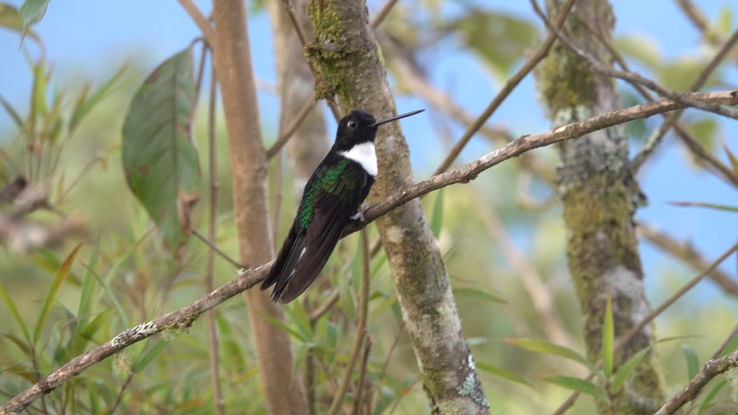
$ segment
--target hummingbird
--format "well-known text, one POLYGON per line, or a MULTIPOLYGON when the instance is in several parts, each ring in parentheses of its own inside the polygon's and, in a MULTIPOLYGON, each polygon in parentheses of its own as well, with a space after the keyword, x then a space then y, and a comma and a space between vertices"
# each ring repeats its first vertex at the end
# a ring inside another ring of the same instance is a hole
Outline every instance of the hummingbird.
POLYGON ((420 113, 422 109, 389 118, 378 120, 365 111, 355 110, 341 119, 338 125, 335 142, 328 153, 313 173, 305 186, 295 219, 270 271, 261 285, 262 291, 274 285, 271 297, 272 302, 288 303, 304 292, 315 279, 326 263, 339 240, 346 226, 353 220, 363 220, 361 205, 367 196, 378 173, 378 168, 374 142, 378 126, 420 113))

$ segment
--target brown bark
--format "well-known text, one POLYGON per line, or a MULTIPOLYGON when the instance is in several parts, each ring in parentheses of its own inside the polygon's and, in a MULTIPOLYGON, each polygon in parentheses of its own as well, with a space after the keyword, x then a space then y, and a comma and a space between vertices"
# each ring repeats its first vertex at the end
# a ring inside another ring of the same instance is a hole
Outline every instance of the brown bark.
MULTIPOLYGON (((239 0, 214 0, 213 14, 215 28, 213 50, 216 73, 222 87, 222 98, 227 128, 232 167, 234 204, 238 235, 240 256, 243 263, 253 266, 269 261, 274 255, 268 216, 267 170, 265 152, 262 141, 254 81, 252 70, 244 4, 239 0)), ((293 374, 293 358, 288 334, 261 317, 265 315, 282 320, 282 309, 268 300, 268 296, 259 290, 251 290, 246 293, 250 321, 258 359, 261 376, 271 413, 289 415, 306 413, 306 399, 301 379, 293 374)))
MULTIPOLYGON (((271 19, 274 38, 279 91, 281 107, 279 125, 280 136, 298 115, 304 103, 314 100, 314 78, 310 69, 305 60, 304 49, 284 8, 286 4, 281 0, 272 0, 267 3, 271 19)), ((320 105, 316 105, 310 111, 286 145, 286 153, 292 172, 294 190, 298 198, 311 174, 329 150, 329 137, 324 117, 324 110, 320 105)), ((312 26, 307 16, 306 0, 296 0, 291 2, 296 19, 308 38, 312 37, 312 26)))
MULTIPOLYGON (((474 360, 462 335, 460 322, 448 277, 437 246, 419 202, 414 200, 378 220, 380 236, 388 257, 404 318, 422 374, 424 387, 433 413, 454 414, 487 413, 489 407, 474 367, 474 360)), ((342 111, 347 112, 353 109, 363 109, 379 117, 386 117, 396 113, 394 102, 386 77, 385 68, 380 60, 375 39, 368 22, 367 10, 363 1, 324 0, 309 3, 309 13, 316 29, 316 40, 308 47, 308 57, 316 73, 318 96, 336 95, 342 111)), ((387 196, 412 179, 408 148, 400 129, 400 123, 392 123, 379 129, 376 144, 379 161, 379 175, 369 200, 387 196)))
MULTIPOLYGON (((593 361, 601 359, 602 335, 606 298, 612 294, 616 336, 623 334, 640 321, 651 310, 644 293, 643 274, 638 250, 633 215, 643 197, 629 169, 627 139, 624 128, 609 128, 593 132, 574 141, 562 143, 559 148, 561 162, 558 175, 559 185, 557 189, 564 208, 564 219, 567 230, 567 253, 568 265, 585 320, 584 334, 588 357, 593 361)), ((556 125, 565 124, 618 108, 618 98, 611 78, 591 71, 589 65, 559 43, 553 49, 538 74, 539 86, 556 125)), ((598 401, 599 413, 639 414, 654 413, 663 397, 653 351, 649 353, 621 393, 612 397, 612 406, 598 401)), ((611 36, 614 19, 609 3, 605 0, 577 2, 567 22, 568 32, 581 49, 603 62, 610 62, 609 54, 588 27, 602 29, 601 36, 611 36)), ((615 369, 635 353, 653 344, 653 325, 647 325, 615 355, 615 369)), ((556 1, 549 1, 549 10, 557 10, 556 1)))

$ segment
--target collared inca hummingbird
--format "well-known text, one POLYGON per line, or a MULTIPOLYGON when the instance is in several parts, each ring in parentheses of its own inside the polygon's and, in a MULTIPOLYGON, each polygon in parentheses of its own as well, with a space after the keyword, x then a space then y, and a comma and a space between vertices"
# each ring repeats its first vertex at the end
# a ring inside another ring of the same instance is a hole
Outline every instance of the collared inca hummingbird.
POLYGON ((326 263, 339 240, 347 224, 352 220, 363 220, 361 205, 367 196, 378 172, 377 160, 374 143, 377 129, 380 125, 422 112, 418 110, 378 121, 369 113, 359 110, 354 110, 339 121, 335 143, 307 182, 292 226, 269 273, 261 285, 262 290, 274 285, 271 298, 275 302, 288 303, 304 292, 315 279, 326 263))

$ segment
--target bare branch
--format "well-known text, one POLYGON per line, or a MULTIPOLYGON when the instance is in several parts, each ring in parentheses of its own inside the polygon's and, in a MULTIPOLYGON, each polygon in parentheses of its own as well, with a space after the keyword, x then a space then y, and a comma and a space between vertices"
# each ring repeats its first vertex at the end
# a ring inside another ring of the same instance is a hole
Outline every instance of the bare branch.
POLYGON ((211 25, 209 21, 205 16, 194 3, 190 0, 178 0, 183 8, 190 16, 198 27, 202 33, 207 43, 212 46, 213 36, 213 30, 211 25))
POLYGON ((738 352, 733 352, 721 358, 708 361, 701 370, 683 389, 670 399, 657 411, 655 415, 668 415, 673 414, 686 403, 696 398, 704 387, 715 377, 733 368, 738 367, 738 352))

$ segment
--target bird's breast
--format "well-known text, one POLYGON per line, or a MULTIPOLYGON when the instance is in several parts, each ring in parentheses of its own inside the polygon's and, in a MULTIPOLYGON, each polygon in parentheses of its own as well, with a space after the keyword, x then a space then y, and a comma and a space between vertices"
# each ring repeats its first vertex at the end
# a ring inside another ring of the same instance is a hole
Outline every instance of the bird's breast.
POLYGON ((371 176, 376 177, 378 173, 378 166, 374 142, 367 142, 365 143, 357 144, 347 151, 340 152, 340 155, 356 162, 371 176))

